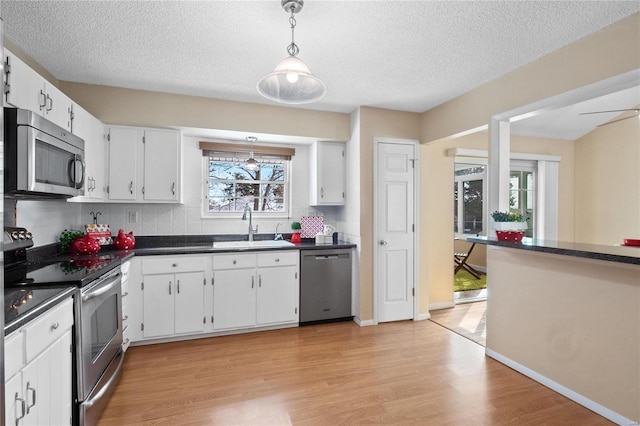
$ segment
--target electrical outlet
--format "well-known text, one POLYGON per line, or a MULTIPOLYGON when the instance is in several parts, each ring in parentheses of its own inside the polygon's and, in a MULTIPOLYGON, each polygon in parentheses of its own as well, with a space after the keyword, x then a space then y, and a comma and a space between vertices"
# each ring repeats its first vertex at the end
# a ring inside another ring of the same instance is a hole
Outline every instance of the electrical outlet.
POLYGON ((128 214, 128 223, 137 223, 138 221, 138 212, 136 211, 129 211, 128 214))

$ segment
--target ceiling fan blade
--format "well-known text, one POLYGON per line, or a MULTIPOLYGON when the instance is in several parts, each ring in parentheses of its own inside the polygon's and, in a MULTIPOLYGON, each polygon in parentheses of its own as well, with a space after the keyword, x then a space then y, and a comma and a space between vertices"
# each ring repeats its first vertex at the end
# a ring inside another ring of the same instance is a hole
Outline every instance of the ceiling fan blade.
POLYGON ((618 112, 633 111, 640 112, 640 110, 636 108, 632 108, 630 109, 611 110, 605 111, 599 111, 589 112, 579 113, 579 115, 585 115, 594 114, 607 113, 618 112))
POLYGON ((632 115, 604 123, 596 126, 597 127, 605 126, 606 125, 611 124, 628 119, 633 118, 640 117, 637 115, 632 115))

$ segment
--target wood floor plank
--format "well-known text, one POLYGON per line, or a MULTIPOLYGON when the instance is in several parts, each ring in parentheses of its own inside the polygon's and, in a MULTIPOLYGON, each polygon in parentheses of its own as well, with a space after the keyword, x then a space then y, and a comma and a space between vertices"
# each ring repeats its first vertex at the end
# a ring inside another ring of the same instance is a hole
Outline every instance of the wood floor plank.
POLYGON ((483 346, 486 346, 486 301, 477 301, 477 302, 457 304, 452 308, 435 310, 430 312, 430 320, 459 334, 483 346))
POLYGON ((484 355, 484 348, 430 321, 405 321, 361 328, 352 322, 329 324, 129 348, 126 356, 123 376, 98 425, 291 425, 388 424, 454 425, 561 424, 611 425, 607 420, 484 355))

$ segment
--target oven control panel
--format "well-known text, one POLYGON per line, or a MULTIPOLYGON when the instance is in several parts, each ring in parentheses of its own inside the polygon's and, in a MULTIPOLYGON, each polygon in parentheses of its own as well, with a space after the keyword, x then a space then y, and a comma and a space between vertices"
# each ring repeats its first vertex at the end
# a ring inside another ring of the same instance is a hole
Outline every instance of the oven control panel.
POLYGON ((4 241, 4 251, 20 249, 21 248, 27 248, 33 246, 33 238, 32 234, 28 230, 24 228, 12 227, 5 227, 4 230, 3 243, 4 241))

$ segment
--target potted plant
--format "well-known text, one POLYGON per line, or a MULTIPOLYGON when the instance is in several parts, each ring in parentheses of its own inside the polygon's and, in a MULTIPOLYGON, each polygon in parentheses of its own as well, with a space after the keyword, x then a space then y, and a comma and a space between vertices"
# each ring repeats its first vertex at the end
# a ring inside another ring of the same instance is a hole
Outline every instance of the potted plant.
POLYGON ((493 220, 493 227, 496 231, 496 235, 498 240, 514 242, 521 242, 527 228, 527 217, 519 212, 513 212, 509 211, 505 212, 496 211, 491 214, 493 220))
POLYGON ((301 239, 300 234, 301 226, 300 222, 295 221, 291 223, 292 234, 291 241, 293 243, 300 243, 301 239))

